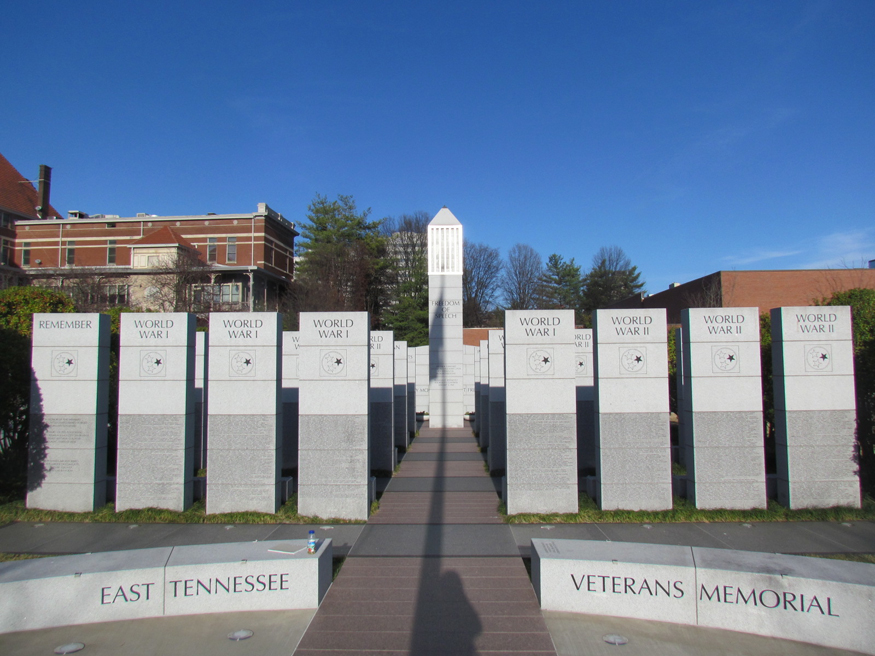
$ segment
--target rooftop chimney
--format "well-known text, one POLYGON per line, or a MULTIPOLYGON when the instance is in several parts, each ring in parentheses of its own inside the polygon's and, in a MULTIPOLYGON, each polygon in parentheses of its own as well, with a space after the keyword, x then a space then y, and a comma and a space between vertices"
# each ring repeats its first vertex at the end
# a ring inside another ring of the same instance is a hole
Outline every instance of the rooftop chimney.
POLYGON ((52 168, 46 165, 40 165, 38 185, 38 207, 36 208, 37 214, 40 219, 46 218, 50 210, 49 208, 50 196, 51 174, 52 168))

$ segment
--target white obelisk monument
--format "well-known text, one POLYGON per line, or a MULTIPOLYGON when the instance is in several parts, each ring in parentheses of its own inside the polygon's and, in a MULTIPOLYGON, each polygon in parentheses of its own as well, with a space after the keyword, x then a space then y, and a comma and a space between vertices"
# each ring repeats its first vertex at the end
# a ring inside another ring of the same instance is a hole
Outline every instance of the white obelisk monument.
POLYGON ((462 317, 463 237, 462 225, 449 209, 443 207, 428 225, 429 321, 429 427, 460 428, 464 426, 464 355, 462 317))

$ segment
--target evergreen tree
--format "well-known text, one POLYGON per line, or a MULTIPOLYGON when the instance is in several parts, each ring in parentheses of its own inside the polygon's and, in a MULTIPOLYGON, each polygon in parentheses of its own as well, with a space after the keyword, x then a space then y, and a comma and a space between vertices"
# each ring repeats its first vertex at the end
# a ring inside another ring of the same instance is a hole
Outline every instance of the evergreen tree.
POLYGON ((370 311, 375 324, 379 323, 381 313, 387 302, 387 277, 389 269, 386 238, 380 234, 381 221, 368 221, 370 209, 359 212, 352 196, 340 194, 333 202, 318 193, 308 208, 307 222, 300 226, 301 238, 297 246, 301 258, 297 268, 297 309, 307 311, 370 311))
POLYGON ((551 254, 548 258, 542 278, 539 292, 538 307, 548 309, 575 309, 576 321, 583 302, 582 296, 584 281, 580 266, 576 264, 574 258, 567 262, 559 254, 551 254))
POLYGON ((636 266, 632 265, 630 260, 619 246, 601 247, 593 257, 592 268, 584 278, 583 309, 588 313, 629 297, 644 290, 645 282, 640 279, 641 275, 636 266))

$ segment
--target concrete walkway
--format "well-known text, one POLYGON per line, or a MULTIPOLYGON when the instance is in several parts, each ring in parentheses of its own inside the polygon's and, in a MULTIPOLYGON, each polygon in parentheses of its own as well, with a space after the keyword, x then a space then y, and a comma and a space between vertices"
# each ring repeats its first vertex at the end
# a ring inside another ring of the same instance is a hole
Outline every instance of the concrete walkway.
POLYGON ((509 527, 502 524, 497 509, 498 499, 470 429, 422 429, 405 457, 398 472, 381 497, 380 508, 357 541, 297 649, 296 656, 345 655, 357 653, 402 654, 478 654, 555 655, 555 649, 509 527), (409 482, 395 489, 395 481, 409 482))
POLYGON ((841 655, 849 652, 731 632, 627 619, 540 611, 520 556, 528 556, 531 537, 675 544, 785 553, 875 553, 875 522, 723 523, 570 525, 504 525, 498 515, 496 481, 487 476, 470 429, 437 431, 424 426, 394 478, 382 482, 381 508, 366 525, 145 525, 17 522, 0 528, 0 552, 55 555, 166 546, 260 540, 305 538, 310 528, 334 540, 335 555, 348 558, 318 611, 250 612, 93 624, 0 635, 0 654, 49 655, 55 647, 71 642, 86 643, 85 656, 131 652, 146 656, 176 653, 192 656, 222 654, 277 656, 320 654, 556 654, 563 656, 624 653, 628 656, 727 654, 841 655), (229 642, 227 634, 246 627, 256 634, 244 642, 229 642), (620 633, 630 641, 622 647, 607 644, 602 637, 620 633))

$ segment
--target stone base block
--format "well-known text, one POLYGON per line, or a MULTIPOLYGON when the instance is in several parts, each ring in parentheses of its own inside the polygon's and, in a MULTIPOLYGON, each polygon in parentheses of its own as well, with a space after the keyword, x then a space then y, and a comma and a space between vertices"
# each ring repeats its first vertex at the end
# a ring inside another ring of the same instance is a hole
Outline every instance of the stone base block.
POLYGON ((193 480, 186 483, 173 485, 165 483, 119 483, 117 487, 116 511, 131 509, 152 508, 160 508, 178 511, 187 510, 193 504, 193 480))
POLYGON ((104 478, 94 483, 64 483, 60 484, 44 483, 38 488, 27 493, 26 506, 32 508, 70 512, 92 512, 106 505, 106 482, 104 478))
POLYGON ((301 515, 318 517, 326 520, 333 518, 353 520, 367 520, 370 508, 369 495, 369 485, 365 483, 356 485, 309 485, 299 481, 298 492, 298 511, 301 515))
POLYGON ((767 505, 765 481, 732 481, 728 480, 712 482, 713 481, 688 481, 687 490, 687 497, 700 509, 765 509, 767 505))
POLYGON ((206 510, 207 514, 250 511, 268 513, 276 513, 280 505, 280 486, 278 481, 270 485, 248 485, 215 483, 208 479, 206 499, 206 510))
POLYGON ((506 484, 505 499, 508 514, 531 513, 577 513, 579 509, 577 489, 576 485, 569 487, 550 490, 543 490, 515 489, 506 484))
POLYGON ((790 509, 811 508, 826 508, 836 506, 847 506, 857 508, 861 508, 861 496, 859 480, 815 481, 801 481, 791 482, 778 477, 777 482, 777 499, 780 504, 790 509))
POLYGON ((650 483, 640 484, 630 483, 609 485, 602 481, 598 493, 600 510, 668 510, 672 508, 672 493, 671 480, 668 476, 664 483, 650 483))

